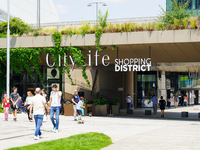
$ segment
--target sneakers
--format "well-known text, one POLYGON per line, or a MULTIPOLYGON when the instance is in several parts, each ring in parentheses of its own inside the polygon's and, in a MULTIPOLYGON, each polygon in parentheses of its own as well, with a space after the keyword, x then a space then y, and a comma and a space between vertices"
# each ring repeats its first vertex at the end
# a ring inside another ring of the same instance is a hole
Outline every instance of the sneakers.
POLYGON ((77 121, 77 119, 74 119, 74 121, 77 121))
POLYGON ((14 122, 18 121, 17 120, 17 118, 13 118, 14 122))
POLYGON ((40 140, 42 137, 43 132, 41 130, 41 135, 39 135, 40 140))
POLYGON ((52 131, 55 132, 56 129, 55 128, 54 126, 52 131))
POLYGON ((54 132, 57 133, 58 131, 59 130, 55 129, 54 132))
POLYGON ((39 137, 38 136, 34 136, 34 140, 39 140, 39 137))

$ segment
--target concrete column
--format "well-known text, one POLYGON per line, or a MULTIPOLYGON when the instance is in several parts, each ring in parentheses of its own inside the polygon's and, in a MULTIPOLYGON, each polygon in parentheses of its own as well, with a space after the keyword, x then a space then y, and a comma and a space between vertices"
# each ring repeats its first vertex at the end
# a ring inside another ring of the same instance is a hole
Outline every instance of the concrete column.
MULTIPOLYGON (((135 102, 134 95, 134 72, 124 72, 124 85, 123 90, 124 88, 124 92, 123 96, 124 94, 123 109, 126 109, 127 107, 126 97, 128 93, 131 97, 132 99, 132 104, 134 105, 134 100, 135 102)), ((132 106, 134 107, 136 106, 132 106)))
POLYGON ((194 93, 195 95, 194 90, 193 90, 189 92, 188 91, 189 102, 190 106, 192 104, 193 106, 194 102, 194 93))
POLYGON ((167 93, 166 86, 166 80, 165 71, 162 71, 161 74, 161 78, 157 77, 158 85, 158 98, 159 100, 160 96, 163 96, 164 99, 167 100, 167 95, 166 91, 167 93))

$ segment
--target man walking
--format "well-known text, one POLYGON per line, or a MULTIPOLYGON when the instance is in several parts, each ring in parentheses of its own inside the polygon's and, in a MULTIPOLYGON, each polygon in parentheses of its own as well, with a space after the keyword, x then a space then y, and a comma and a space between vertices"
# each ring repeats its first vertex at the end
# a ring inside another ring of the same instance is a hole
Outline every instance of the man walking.
POLYGON ((32 109, 33 107, 33 112, 36 126, 34 139, 37 140, 39 140, 39 137, 41 137, 41 133, 42 134, 40 130, 41 125, 43 120, 44 113, 43 109, 44 111, 44 106, 48 109, 49 109, 47 105, 46 106, 46 101, 44 97, 40 95, 41 91, 40 88, 36 88, 35 90, 35 94, 36 94, 32 99, 30 106, 30 118, 32 118, 32 109))
POLYGON ((77 90, 76 91, 75 89, 74 94, 72 97, 73 106, 74 112, 74 121, 77 121, 76 116, 77 110, 76 112, 77 105, 79 101, 79 99, 80 99, 78 95, 77 90))
POLYGON ((158 99, 156 97, 154 93, 152 100, 153 104, 153 110, 154 118, 156 116, 157 112, 158 99))
POLYGON ((127 102, 127 109, 130 109, 131 105, 132 99, 129 95, 128 93, 126 98, 127 102))
POLYGON ((20 98, 19 94, 17 92, 17 87, 14 87, 13 89, 13 93, 11 93, 10 97, 11 103, 12 101, 11 110, 12 108, 14 118, 13 119, 16 123, 17 119, 17 107, 18 109, 17 103, 20 98))
POLYGON ((56 134, 58 132, 59 122, 59 117, 61 105, 61 100, 62 92, 60 91, 58 91, 57 86, 55 83, 52 87, 52 91, 53 90, 50 95, 50 104, 51 108, 50 113, 50 118, 53 125, 53 130, 56 134), (54 113, 57 115, 55 115, 56 117, 56 122, 55 124, 54 117, 54 113))

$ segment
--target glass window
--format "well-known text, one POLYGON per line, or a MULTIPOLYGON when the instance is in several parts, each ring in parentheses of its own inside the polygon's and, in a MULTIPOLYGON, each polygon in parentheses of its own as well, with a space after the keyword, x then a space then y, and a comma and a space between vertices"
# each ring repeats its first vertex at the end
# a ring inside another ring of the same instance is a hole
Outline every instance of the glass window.
POLYGON ((200 0, 196 0, 195 3, 195 9, 200 9, 200 0))
POLYGON ((157 94, 157 79, 156 81, 157 77, 156 72, 153 72, 156 74, 138 74, 137 77, 138 81, 137 79, 137 107, 150 107, 154 106, 152 104, 152 100, 151 100, 154 94, 158 95, 157 94))

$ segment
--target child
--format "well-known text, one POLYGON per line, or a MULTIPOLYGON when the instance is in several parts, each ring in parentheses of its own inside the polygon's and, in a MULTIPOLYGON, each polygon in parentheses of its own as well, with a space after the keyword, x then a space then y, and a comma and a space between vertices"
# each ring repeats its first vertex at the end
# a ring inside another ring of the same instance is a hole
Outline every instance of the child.
POLYGON ((6 94, 4 94, 3 97, 4 99, 2 101, 2 107, 4 107, 5 121, 8 121, 8 111, 10 106, 9 101, 9 99, 8 99, 6 94))
POLYGON ((78 119, 78 123, 83 123, 83 121, 81 119, 82 113, 81 108, 85 108, 85 106, 83 106, 83 102, 84 98, 82 97, 80 97, 80 100, 77 105, 77 111, 79 116, 78 119))

